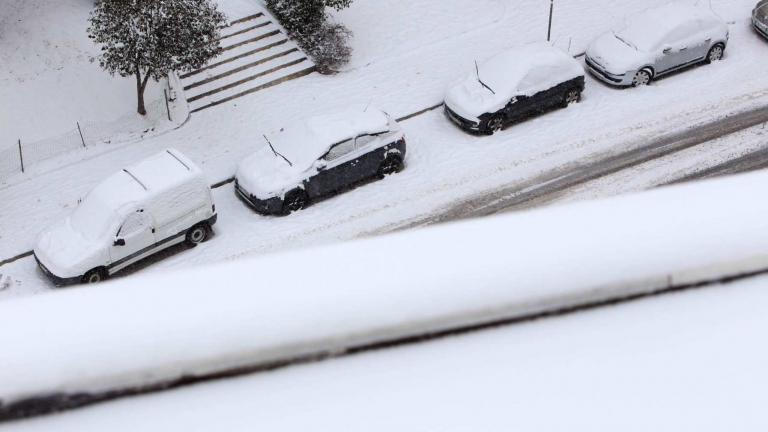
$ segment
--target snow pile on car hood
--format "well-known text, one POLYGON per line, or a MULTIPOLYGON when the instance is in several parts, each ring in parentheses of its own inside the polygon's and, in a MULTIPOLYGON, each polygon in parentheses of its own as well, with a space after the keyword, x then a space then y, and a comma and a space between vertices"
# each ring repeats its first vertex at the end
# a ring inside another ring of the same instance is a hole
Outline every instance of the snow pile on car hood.
POLYGON ((448 90, 445 101, 450 108, 467 119, 476 121, 481 114, 499 111, 515 96, 530 96, 558 84, 584 75, 584 70, 577 61, 564 52, 547 44, 535 43, 511 49, 495 56, 481 64, 461 81, 448 90))
POLYGON ((239 164, 236 176, 238 182, 245 190, 259 198, 267 198, 280 195, 300 185, 303 180, 315 174, 318 167, 317 161, 336 143, 354 138, 360 134, 385 132, 390 129, 390 117, 380 110, 370 107, 359 107, 330 114, 312 117, 292 127, 282 129, 276 133, 268 135, 262 147, 239 164))

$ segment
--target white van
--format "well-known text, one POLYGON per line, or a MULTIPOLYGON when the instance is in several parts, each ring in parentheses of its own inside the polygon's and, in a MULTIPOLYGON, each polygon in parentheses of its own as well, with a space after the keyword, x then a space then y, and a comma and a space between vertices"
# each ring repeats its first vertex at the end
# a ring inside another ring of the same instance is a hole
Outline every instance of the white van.
POLYGON ((64 220, 50 227, 39 235, 34 251, 35 258, 42 271, 58 285, 98 282, 132 264, 157 252, 184 241, 193 246, 206 240, 217 217, 209 185, 202 171, 179 151, 169 149, 112 175, 92 190, 79 204, 75 211, 64 220))

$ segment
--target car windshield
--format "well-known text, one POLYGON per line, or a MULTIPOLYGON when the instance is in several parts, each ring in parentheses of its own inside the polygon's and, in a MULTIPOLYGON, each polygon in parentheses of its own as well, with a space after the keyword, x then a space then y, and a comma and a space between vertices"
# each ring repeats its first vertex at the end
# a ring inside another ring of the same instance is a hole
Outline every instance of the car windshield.
POLYGON ((116 226, 115 212, 96 197, 89 195, 84 199, 70 216, 70 226, 88 240, 94 241, 106 237, 116 226))

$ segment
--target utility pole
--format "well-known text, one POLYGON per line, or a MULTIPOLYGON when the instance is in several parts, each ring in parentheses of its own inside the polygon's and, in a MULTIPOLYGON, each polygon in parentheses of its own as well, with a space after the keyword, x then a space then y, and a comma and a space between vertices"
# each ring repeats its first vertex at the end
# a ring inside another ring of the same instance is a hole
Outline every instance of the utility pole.
POLYGON ((547 41, 549 42, 551 39, 551 35, 553 16, 554 0, 550 0, 550 1, 549 22, 548 27, 547 41))

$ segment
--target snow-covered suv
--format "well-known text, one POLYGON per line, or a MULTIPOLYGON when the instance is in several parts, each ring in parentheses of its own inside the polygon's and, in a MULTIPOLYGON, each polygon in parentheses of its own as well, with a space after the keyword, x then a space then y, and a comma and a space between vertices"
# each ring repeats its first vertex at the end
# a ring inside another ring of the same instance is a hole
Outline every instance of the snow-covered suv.
POLYGON ((766 38, 768 38, 768 0, 760 0, 752 12, 752 21, 754 29, 761 35, 766 38))
POLYGON ((632 18, 627 26, 622 31, 605 33, 596 39, 586 50, 586 63, 590 72, 600 80, 611 85, 624 87, 645 85, 659 77, 702 62, 707 63, 722 59, 728 42, 729 34, 727 24, 705 6, 695 6, 677 2, 657 8, 648 10, 632 18))
POLYGON ((185 241, 191 245, 204 242, 217 218, 208 183, 202 171, 180 152, 169 149, 112 175, 93 189, 67 218, 45 230, 39 236, 33 252, 40 268, 57 286, 79 282, 90 283, 98 282, 133 263, 169 247, 185 241))
POLYGON ((287 214, 305 207, 311 200, 338 192, 372 177, 383 177, 403 169, 406 150, 405 136, 398 124, 387 114, 371 107, 314 117, 297 125, 265 138, 265 144, 260 150, 243 160, 238 167, 235 179, 235 189, 237 194, 259 213, 268 215, 287 214))
POLYGON ((506 124, 524 119, 557 107, 565 107, 580 100, 584 85, 584 69, 575 59, 559 49, 543 44, 532 44, 506 51, 497 55, 480 65, 476 64, 472 73, 449 89, 445 98, 444 110, 449 119, 463 129, 473 132, 492 134, 502 129, 506 124))

